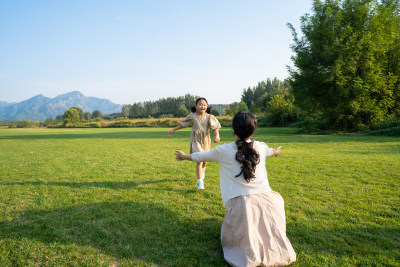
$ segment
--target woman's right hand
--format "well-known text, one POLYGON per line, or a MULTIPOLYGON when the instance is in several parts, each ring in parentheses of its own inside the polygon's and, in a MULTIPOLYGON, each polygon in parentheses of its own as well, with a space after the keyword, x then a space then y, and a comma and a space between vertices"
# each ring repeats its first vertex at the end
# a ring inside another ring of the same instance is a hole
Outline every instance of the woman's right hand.
POLYGON ((171 136, 174 131, 174 129, 173 129, 168 132, 168 136, 171 136))
POLYGON ((185 155, 184 152, 177 150, 175 152, 175 158, 178 160, 183 160, 184 159, 183 156, 185 155))

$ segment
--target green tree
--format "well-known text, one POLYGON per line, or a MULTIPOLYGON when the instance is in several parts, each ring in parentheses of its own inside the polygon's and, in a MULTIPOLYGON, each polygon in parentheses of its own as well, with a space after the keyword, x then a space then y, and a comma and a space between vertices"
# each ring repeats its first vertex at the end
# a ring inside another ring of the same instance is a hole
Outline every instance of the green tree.
POLYGON ((91 116, 90 112, 86 112, 83 114, 84 120, 89 121, 90 121, 91 117, 91 116))
POLYGON ((185 107, 188 109, 186 110, 190 110, 192 106, 195 106, 196 99, 200 97, 192 95, 189 94, 186 94, 184 97, 184 101, 185 107))
POLYGON ((215 116, 219 116, 220 114, 220 112, 216 109, 212 109, 211 112, 211 114, 215 116))
POLYGON ((76 109, 79 115, 79 121, 85 120, 84 119, 84 113, 81 108, 77 107, 71 107, 75 109, 76 109))
POLYGON ((230 105, 227 105, 224 111, 225 113, 225 115, 230 116, 234 115, 233 114, 233 112, 230 105))
POLYGON ((290 94, 290 86, 287 80, 281 81, 275 77, 273 80, 269 79, 269 78, 265 81, 258 82, 258 84, 252 88, 248 87, 247 89, 243 89, 243 94, 242 92, 241 100, 245 102, 248 108, 254 113, 260 113, 264 111, 266 104, 274 95, 279 94, 290 94))
POLYGON ((376 0, 314 0, 313 5, 313 14, 301 17, 301 30, 303 35, 300 39, 292 25, 288 24, 292 31, 294 42, 292 48, 295 54, 292 58, 294 65, 290 70, 290 83, 295 99, 295 103, 308 112, 315 115, 320 114, 326 123, 320 128, 353 129, 365 127, 370 127, 388 118, 399 115, 400 58, 399 56, 400 28, 399 1, 395 0, 380 1, 376 0))
POLYGON ((248 107, 251 107, 251 105, 254 101, 255 99, 254 94, 255 96, 255 88, 251 89, 249 86, 247 89, 243 89, 243 94, 242 92, 241 100, 245 102, 248 107))
POLYGON ((267 119, 272 126, 285 126, 289 123, 295 121, 297 116, 296 115, 295 108, 292 99, 285 99, 285 95, 281 94, 277 94, 272 97, 270 101, 266 105, 266 115, 267 119))
POLYGON ((53 118, 49 117, 47 118, 46 118, 43 124, 45 125, 43 126, 48 126, 54 124, 54 122, 53 118))
POLYGON ((25 118, 22 122, 22 127, 24 128, 28 128, 33 127, 33 122, 26 119, 25 118))
POLYGON ((93 119, 96 119, 101 118, 101 112, 98 110, 94 110, 91 115, 92 120, 93 119))
POLYGON ((248 111, 248 108, 245 102, 243 101, 241 101, 236 107, 235 111, 236 113, 240 111, 248 111))
POLYGON ((199 97, 190 95, 191 94, 186 94, 185 96, 164 98, 154 101, 137 102, 130 105, 125 105, 122 109, 122 113, 126 115, 127 113, 129 117, 140 117, 144 118, 150 116, 154 117, 158 117, 163 114, 167 114, 169 116, 173 115, 174 116, 178 116, 178 111, 181 106, 185 106, 186 110, 190 110, 191 106, 195 106, 195 100, 199 97))
POLYGON ((80 112, 75 107, 69 108, 71 109, 66 110, 63 116, 64 120, 64 124, 75 124, 80 122, 81 120, 80 116, 80 112))
POLYGON ((55 119, 57 121, 63 121, 64 117, 63 115, 57 115, 55 119))
POLYGON ((124 105, 122 108, 122 109, 121 113, 122 117, 129 117, 129 113, 130 107, 132 105, 124 105))
POLYGON ((189 112, 185 106, 186 105, 183 105, 179 107, 177 113, 177 117, 184 117, 188 115, 189 113, 189 112))

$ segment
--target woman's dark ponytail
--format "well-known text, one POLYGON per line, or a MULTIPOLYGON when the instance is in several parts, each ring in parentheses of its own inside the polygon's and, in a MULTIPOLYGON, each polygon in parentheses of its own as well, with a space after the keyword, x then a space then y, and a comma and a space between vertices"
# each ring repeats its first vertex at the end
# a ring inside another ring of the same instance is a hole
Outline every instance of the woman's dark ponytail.
POLYGON ((246 181, 249 182, 255 177, 255 172, 256 166, 260 161, 260 157, 257 151, 253 147, 253 141, 249 142, 246 141, 249 137, 253 135, 257 127, 257 120, 253 115, 246 111, 241 111, 235 115, 232 122, 232 126, 235 134, 239 139, 235 142, 238 148, 235 158, 241 165, 241 172, 235 177, 239 177, 242 173, 246 181))

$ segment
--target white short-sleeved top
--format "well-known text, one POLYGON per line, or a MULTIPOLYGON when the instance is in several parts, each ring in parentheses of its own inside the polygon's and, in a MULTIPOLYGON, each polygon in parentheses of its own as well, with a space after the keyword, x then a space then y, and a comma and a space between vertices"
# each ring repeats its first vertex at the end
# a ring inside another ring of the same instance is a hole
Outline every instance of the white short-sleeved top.
POLYGON ((244 178, 242 173, 239 177, 234 177, 241 172, 241 165, 235 158, 238 149, 235 142, 216 146, 214 149, 206 152, 197 152, 192 154, 192 161, 202 162, 207 161, 219 163, 220 187, 224 208, 229 199, 242 195, 257 194, 271 191, 272 190, 269 185, 267 172, 265 164, 265 159, 273 155, 273 149, 268 147, 264 142, 254 141, 253 147, 260 154, 260 161, 255 170, 255 178, 248 183, 244 178))

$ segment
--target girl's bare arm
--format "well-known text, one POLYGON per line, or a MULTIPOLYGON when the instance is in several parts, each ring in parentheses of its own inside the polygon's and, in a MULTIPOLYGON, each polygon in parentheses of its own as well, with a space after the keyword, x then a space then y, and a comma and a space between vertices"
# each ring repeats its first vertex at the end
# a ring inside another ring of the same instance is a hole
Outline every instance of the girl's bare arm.
POLYGON ((183 128, 183 126, 181 125, 179 125, 177 126, 168 132, 168 136, 171 136, 173 132, 183 128))
POLYGON ((214 143, 218 143, 220 140, 219 132, 219 128, 216 129, 212 131, 215 135, 214 139, 214 143))

